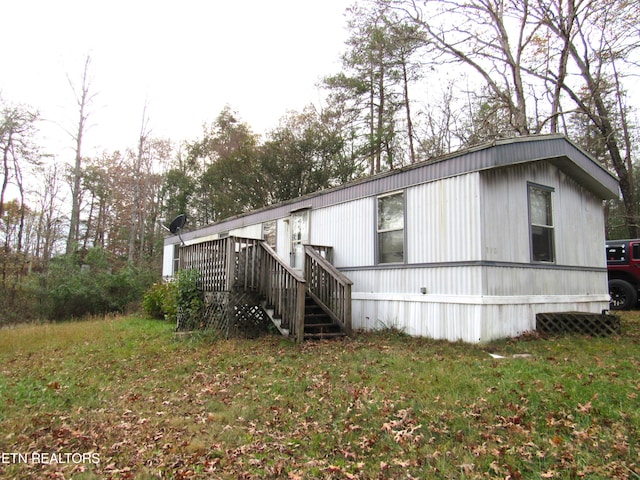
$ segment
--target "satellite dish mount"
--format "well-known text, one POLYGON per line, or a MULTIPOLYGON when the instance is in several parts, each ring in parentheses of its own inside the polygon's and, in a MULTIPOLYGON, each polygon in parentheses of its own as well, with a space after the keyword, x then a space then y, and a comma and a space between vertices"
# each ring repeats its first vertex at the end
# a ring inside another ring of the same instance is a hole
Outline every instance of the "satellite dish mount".
POLYGON ((169 231, 173 234, 177 234, 180 240, 182 245, 184 246, 184 242, 181 236, 181 231, 184 226, 186 222, 186 214, 181 214, 173 219, 169 227, 169 231))

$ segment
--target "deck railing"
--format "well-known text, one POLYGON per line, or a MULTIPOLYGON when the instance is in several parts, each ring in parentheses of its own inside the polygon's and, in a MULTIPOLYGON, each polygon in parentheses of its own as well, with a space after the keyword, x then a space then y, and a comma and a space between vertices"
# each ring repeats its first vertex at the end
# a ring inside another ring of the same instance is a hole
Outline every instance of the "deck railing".
POLYGON ((264 296, 267 306, 274 309, 273 317, 281 319, 281 328, 289 329, 289 335, 294 337, 300 344, 304 337, 305 280, 286 264, 282 262, 273 249, 262 241, 260 245, 262 253, 260 268, 261 272, 260 293, 264 296))
POLYGON ((321 304, 334 321, 339 323, 347 334, 351 335, 351 296, 352 282, 319 253, 314 246, 305 245, 305 277, 307 284, 307 290, 317 303, 321 304))
POLYGON ((231 280, 234 276, 233 272, 229 272, 230 259, 234 250, 231 238, 225 238, 217 240, 208 241, 190 245, 184 246, 180 248, 179 264, 179 269, 193 269, 198 270, 201 276, 202 286, 202 291, 229 291, 231 280))
POLYGON ((280 320, 280 327, 289 331, 289 335, 301 343, 304 333, 304 314, 305 280, 287 265, 283 263, 277 255, 267 244, 260 240, 229 236, 225 238, 207 241, 182 247, 180 251, 180 269, 195 269, 200 271, 203 291, 229 292, 235 290, 252 291, 263 297, 268 307, 273 309, 273 317, 280 320))
POLYGON ((230 291, 234 289, 241 288, 246 291, 254 291, 258 290, 259 272, 256 267, 259 263, 258 258, 260 254, 260 240, 235 237, 225 237, 225 238, 203 242, 182 247, 180 251, 180 269, 195 269, 200 272, 202 283, 201 287, 203 291, 230 291))

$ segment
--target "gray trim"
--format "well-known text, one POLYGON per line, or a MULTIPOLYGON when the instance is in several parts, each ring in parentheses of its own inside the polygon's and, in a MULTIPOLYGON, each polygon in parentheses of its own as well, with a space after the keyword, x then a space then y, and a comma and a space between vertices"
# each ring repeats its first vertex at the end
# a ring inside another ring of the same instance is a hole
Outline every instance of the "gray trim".
POLYGON ((426 263, 402 264, 386 264, 357 266, 341 267, 337 269, 342 272, 372 270, 412 269, 436 268, 449 267, 491 267, 514 268, 565 270, 607 273, 607 267, 590 267, 570 265, 562 265, 546 263, 533 263, 507 262, 480 260, 470 261, 436 262, 426 263))
POLYGON ((550 186, 537 183, 529 181, 526 182, 528 189, 527 187, 527 191, 529 191, 529 187, 532 187, 537 188, 541 190, 545 190, 551 192, 555 192, 555 188, 550 186))
MULTIPOLYGON (((386 193, 446 178, 474 172, 546 160, 552 163, 602 199, 618 198, 619 190, 617 180, 594 160, 565 137, 557 134, 514 138, 499 140, 438 158, 368 177, 292 200, 227 219, 212 225, 188 232, 182 232, 182 237, 185 241, 230 230, 286 217, 293 211, 302 208, 320 208, 386 193)), ((164 245, 180 242, 177 236, 164 238, 164 245)))
POLYGON ((312 205, 309 205, 305 206, 300 206, 295 208, 291 210, 290 211, 291 214, 299 212, 299 211, 312 209, 312 205))

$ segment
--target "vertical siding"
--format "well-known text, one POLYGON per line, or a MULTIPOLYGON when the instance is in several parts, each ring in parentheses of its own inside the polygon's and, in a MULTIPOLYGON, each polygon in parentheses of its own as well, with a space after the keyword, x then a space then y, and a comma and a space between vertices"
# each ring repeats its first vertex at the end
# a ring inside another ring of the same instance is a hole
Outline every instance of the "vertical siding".
POLYGON ((556 248, 558 260, 567 265, 585 266, 606 268, 606 257, 604 252, 605 236, 605 226, 602 201, 580 186, 572 179, 558 171, 558 192, 554 209, 554 220, 556 224, 556 248))
POLYGON ((534 167, 518 166, 516 167, 489 171, 482 174, 482 187, 483 259, 494 261, 530 263, 529 221, 528 217, 527 180, 553 187, 543 171, 534 167))
POLYGON ((257 224, 245 226, 231 230, 229 233, 231 236, 235 236, 243 238, 262 239, 262 223, 257 224))
POLYGON ((607 272, 560 269, 547 269, 508 267, 486 267, 484 275, 484 294, 495 296, 526 295, 530 296, 537 295, 608 295, 607 272))
POLYGON ((478 266, 467 266, 465 267, 446 267, 412 268, 348 271, 344 273, 353 281, 352 292, 391 294, 405 293, 410 294, 421 294, 421 288, 425 288, 426 294, 451 295, 482 295, 482 276, 483 268, 478 266))
POLYGON ((535 317, 537 313, 550 312, 577 311, 597 313, 608 307, 608 301, 601 298, 580 297, 576 298, 558 296, 549 298, 506 302, 489 298, 477 298, 453 303, 442 300, 432 300, 428 298, 409 300, 354 298, 352 326, 357 330, 372 330, 391 327, 398 328, 413 336, 421 336, 452 341, 460 340, 472 343, 485 342, 500 338, 516 336, 535 329, 535 317))
POLYGON ((536 163, 502 169, 496 169, 482 173, 482 182, 483 256, 485 260, 496 261, 530 263, 530 246, 527 189, 527 181, 554 188, 552 197, 556 264, 593 267, 606 267, 603 247, 605 239, 604 220, 601 200, 580 186, 556 167, 548 163, 536 163))
POLYGON ((175 244, 164 245, 163 252, 163 256, 162 277, 172 277, 174 273, 173 268, 173 261, 175 244))
POLYGON ((278 219, 276 226, 276 252, 278 255, 286 264, 290 265, 291 241, 291 231, 289 218, 278 219))
POLYGON ((535 319, 537 313, 562 312, 572 312, 576 311, 594 313, 599 313, 609 307, 608 301, 600 298, 580 299, 572 299, 568 297, 559 301, 536 302, 524 302, 517 304, 505 304, 483 305, 481 328, 479 341, 484 342, 496 339, 516 336, 528 331, 535 331, 535 319), (496 319, 503 319, 503 321, 496 321, 496 319))
POLYGON ((353 307, 353 328, 361 330, 372 330, 393 327, 400 329, 413 336, 421 336, 452 341, 464 341, 474 343, 481 341, 481 305, 451 304, 436 302, 373 301, 361 301, 355 300, 353 307))
POLYGON ((417 186, 407 190, 407 214, 406 231, 409 263, 422 263, 479 260, 481 247, 479 173, 475 172, 417 186))
POLYGON ((372 265, 374 261, 375 227, 375 198, 365 198, 311 211, 310 222, 310 244, 333 246, 333 264, 339 268, 355 266, 372 265))

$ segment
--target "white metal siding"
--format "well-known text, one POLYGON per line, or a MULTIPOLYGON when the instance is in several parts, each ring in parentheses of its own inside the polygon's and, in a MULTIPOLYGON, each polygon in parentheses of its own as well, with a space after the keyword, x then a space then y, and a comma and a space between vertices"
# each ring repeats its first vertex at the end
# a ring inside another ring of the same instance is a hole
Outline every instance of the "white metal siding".
POLYGON ((492 170, 482 173, 482 207, 483 259, 492 261, 530 263, 530 249, 527 186, 528 181, 555 188, 556 184, 546 175, 550 167, 548 164, 543 166, 534 165, 492 170))
POLYGON ((174 273, 173 268, 173 264, 174 252, 175 244, 171 244, 169 245, 165 245, 163 249, 163 257, 162 276, 166 278, 172 277, 174 273))
POLYGON ((456 341, 460 340, 475 343, 480 341, 481 315, 481 306, 471 304, 450 304, 443 302, 374 301, 369 300, 363 301, 356 299, 353 303, 353 312, 352 325, 355 330, 371 330, 395 327, 411 335, 456 341))
POLYGON ((262 239, 262 223, 257 223, 259 224, 245 226, 231 230, 228 235, 235 236, 244 238, 257 239, 262 239))
POLYGON ((404 331, 408 334, 452 341, 460 340, 472 343, 485 342, 500 338, 516 336, 535 329, 535 317, 537 313, 571 311, 598 313, 607 308, 608 304, 607 296, 572 296, 562 295, 510 297, 471 296, 450 298, 427 295, 401 298, 361 294, 354 294, 352 323, 355 330, 371 330, 394 327, 404 331))
POLYGON ((481 243, 479 173, 475 172, 414 187, 407 190, 407 211, 406 232, 409 263, 425 263, 479 260, 481 255, 481 243))
POLYGON ((482 291, 482 267, 476 266, 467 266, 465 267, 446 267, 412 268, 348 271, 344 272, 353 282, 352 292, 355 292, 389 294, 401 293, 420 294, 423 287, 427 294, 450 295, 480 295, 482 291))
POLYGON ((276 227, 276 252, 281 259, 288 265, 290 264, 291 242, 291 231, 289 218, 278 219, 276 227))
POLYGON ((569 177, 559 172, 559 178, 558 193, 554 210, 554 220, 556 224, 556 247, 558 262, 567 265, 585 266, 606 268, 606 258, 603 246, 606 240, 605 233, 605 224, 602 201, 576 183, 569 177))
POLYGON ((485 267, 484 282, 484 295, 512 295, 604 295, 608 294, 607 272, 563 269, 538 269, 523 267, 485 267))
POLYGON ((357 200, 311 211, 310 222, 310 244, 333 246, 333 264, 339 268, 357 266, 368 266, 374 264, 375 224, 375 197, 357 200))
POLYGON ((530 262, 530 246, 527 189, 527 181, 554 188, 552 199, 553 208, 554 240, 556 255, 556 264, 605 268, 606 264, 603 248, 605 240, 605 231, 602 201, 583 188, 557 168, 548 163, 538 163, 489 171, 482 174, 482 204, 484 258, 491 261, 530 262))
POLYGON ((517 297, 513 298, 514 302, 483 305, 482 319, 482 325, 478 341, 483 342, 506 337, 513 337, 529 331, 535 330, 536 324, 536 314, 540 313, 561 312, 579 312, 598 313, 609 308, 608 295, 602 296, 581 297, 561 296, 548 298, 528 299, 524 298, 517 303, 517 297))

